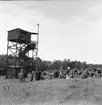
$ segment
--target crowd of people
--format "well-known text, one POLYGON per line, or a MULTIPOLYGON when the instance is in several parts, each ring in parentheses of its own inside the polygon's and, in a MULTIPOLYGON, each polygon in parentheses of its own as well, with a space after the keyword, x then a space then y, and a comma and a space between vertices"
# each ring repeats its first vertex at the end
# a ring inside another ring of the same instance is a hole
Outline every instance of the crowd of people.
POLYGON ((75 78, 81 78, 82 79, 90 77, 102 77, 102 69, 100 68, 87 68, 84 70, 85 69, 80 69, 80 70, 76 68, 72 69, 66 70, 64 74, 68 76, 66 77, 75 78))
MULTIPOLYGON (((40 80, 41 78, 41 72, 39 71, 34 72, 36 71, 32 71, 30 75, 30 81, 33 81, 35 79, 36 80, 40 80)), ((25 70, 21 69, 21 71, 18 75, 19 81, 21 82, 25 82, 26 78, 28 78, 28 74, 25 70)))
MULTIPOLYGON (((102 69, 100 68, 86 68, 85 70, 81 69, 80 70, 76 68, 72 69, 71 70, 68 66, 68 69, 64 70, 52 70, 52 74, 47 73, 50 71, 47 72, 43 71, 45 72, 37 71, 32 71, 30 77, 30 81, 37 80, 47 79, 45 78, 48 77, 50 78, 48 79, 57 78, 62 78, 66 79, 75 78, 81 78, 82 79, 90 77, 102 77, 102 69)), ((19 77, 19 81, 25 81, 26 77, 27 79, 27 74, 22 68, 21 71, 18 76, 19 77)))

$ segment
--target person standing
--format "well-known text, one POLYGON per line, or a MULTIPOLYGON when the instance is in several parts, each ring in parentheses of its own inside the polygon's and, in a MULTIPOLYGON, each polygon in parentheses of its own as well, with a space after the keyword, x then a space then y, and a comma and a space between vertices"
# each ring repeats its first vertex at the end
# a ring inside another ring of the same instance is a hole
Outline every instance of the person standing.
POLYGON ((34 77, 34 71, 32 71, 30 81, 33 81, 34 77))
POLYGON ((18 76, 19 77, 19 81, 22 82, 23 82, 23 69, 21 69, 21 71, 18 76))

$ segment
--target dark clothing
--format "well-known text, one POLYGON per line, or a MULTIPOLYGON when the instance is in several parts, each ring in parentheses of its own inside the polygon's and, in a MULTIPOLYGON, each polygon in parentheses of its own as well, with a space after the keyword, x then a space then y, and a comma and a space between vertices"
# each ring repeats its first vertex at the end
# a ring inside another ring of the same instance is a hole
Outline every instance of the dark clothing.
POLYGON ((35 74, 35 80, 40 80, 41 78, 41 72, 39 71, 38 70, 35 74))
POLYGON ((27 73, 25 72, 23 72, 23 77, 26 78, 27 78, 27 73))
POLYGON ((59 72, 58 71, 54 71, 54 78, 58 78, 59 76, 59 72))
POLYGON ((31 78, 30 81, 33 81, 34 75, 35 74, 31 74, 31 78))

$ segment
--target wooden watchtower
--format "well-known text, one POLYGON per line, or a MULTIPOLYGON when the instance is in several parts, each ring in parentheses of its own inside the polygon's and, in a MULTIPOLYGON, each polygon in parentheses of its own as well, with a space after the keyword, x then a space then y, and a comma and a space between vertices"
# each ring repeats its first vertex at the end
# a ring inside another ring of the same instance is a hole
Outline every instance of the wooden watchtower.
POLYGON ((29 65, 31 65, 32 66, 34 62, 32 61, 35 60, 36 62, 36 71, 37 69, 37 63, 38 51, 38 47, 39 31, 39 24, 37 24, 37 26, 38 28, 36 33, 27 31, 22 29, 18 28, 11 30, 8 31, 7 44, 7 63, 6 67, 5 76, 7 78, 15 77, 16 79, 16 74, 17 74, 19 70, 17 70, 25 67, 23 66, 27 65, 22 62, 25 60, 21 60, 19 56, 19 52, 22 50, 23 51, 28 45, 28 44, 32 43, 32 42, 36 44, 36 48, 34 50, 30 50, 33 52, 32 53, 31 57, 29 55, 29 51, 27 52, 26 56, 31 59, 28 59, 27 58, 29 65), (31 40, 31 36, 33 35, 37 36, 36 37, 34 41, 31 40), (13 60, 9 62, 11 56, 11 59, 13 56, 13 60), (11 73, 12 72, 14 73, 11 73))

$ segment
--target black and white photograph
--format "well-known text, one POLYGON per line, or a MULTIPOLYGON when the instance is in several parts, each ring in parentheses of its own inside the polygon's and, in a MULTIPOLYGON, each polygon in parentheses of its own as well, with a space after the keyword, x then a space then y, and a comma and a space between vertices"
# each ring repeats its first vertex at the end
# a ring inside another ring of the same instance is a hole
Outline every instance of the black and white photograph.
POLYGON ((102 105, 102 0, 0 0, 0 105, 102 105))

